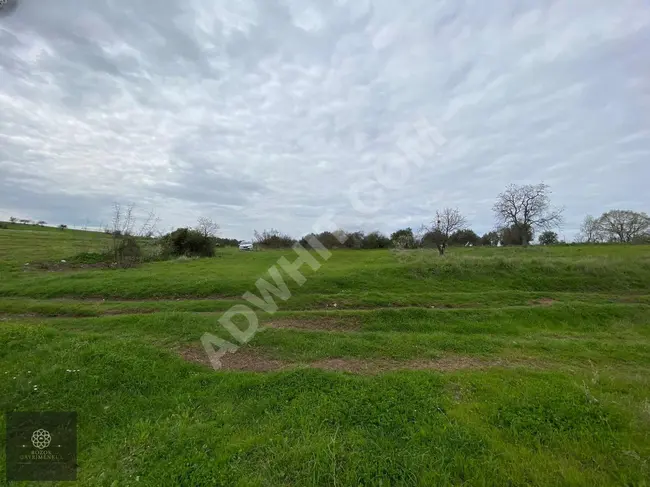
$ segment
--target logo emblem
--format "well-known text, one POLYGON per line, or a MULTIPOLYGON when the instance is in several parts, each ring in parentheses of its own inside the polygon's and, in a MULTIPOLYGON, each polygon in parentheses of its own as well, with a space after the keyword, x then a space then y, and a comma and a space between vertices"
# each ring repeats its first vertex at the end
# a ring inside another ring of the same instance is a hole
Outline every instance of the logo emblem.
POLYGON ((37 429, 39 430, 34 431, 31 438, 31 441, 34 446, 35 447, 41 450, 48 447, 51 442, 51 437, 50 433, 46 430, 42 429, 37 429))

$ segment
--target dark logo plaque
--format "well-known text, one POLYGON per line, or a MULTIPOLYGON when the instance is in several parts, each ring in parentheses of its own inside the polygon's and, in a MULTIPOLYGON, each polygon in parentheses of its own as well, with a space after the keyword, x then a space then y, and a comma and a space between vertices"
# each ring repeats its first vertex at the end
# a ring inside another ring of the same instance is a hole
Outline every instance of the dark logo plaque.
POLYGON ((73 412, 7 412, 6 417, 6 464, 7 481, 76 481, 77 457, 77 433, 76 429, 77 415, 73 412))

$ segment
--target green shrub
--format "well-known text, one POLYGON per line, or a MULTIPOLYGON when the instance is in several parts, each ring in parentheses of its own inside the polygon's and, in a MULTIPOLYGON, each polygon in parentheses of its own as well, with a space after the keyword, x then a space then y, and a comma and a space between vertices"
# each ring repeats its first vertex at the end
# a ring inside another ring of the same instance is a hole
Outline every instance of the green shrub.
POLYGON ((163 249, 163 255, 176 257, 183 256, 188 256, 213 257, 215 254, 215 247, 216 243, 213 237, 203 235, 199 231, 186 228, 179 228, 173 232, 164 236, 161 241, 163 249))
POLYGON ((269 230, 265 230, 261 233, 254 231, 254 242, 258 247, 272 249, 289 248, 293 246, 296 242, 293 238, 274 229, 269 230))
POLYGON ((392 248, 392 244, 391 240, 387 237, 379 232, 372 232, 364 237, 362 243, 362 248, 367 249, 392 248))
POLYGON ((115 262, 121 267, 131 267, 141 262, 143 257, 141 249, 136 239, 130 235, 119 239, 114 249, 115 262))

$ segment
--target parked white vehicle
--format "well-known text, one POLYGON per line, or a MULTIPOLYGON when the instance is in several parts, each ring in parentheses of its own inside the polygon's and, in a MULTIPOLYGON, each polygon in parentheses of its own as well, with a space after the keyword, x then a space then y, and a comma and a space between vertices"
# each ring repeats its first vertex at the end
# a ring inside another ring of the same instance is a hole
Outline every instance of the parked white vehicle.
POLYGON ((239 244, 239 250, 244 251, 251 251, 253 250, 253 246, 252 242, 248 241, 241 241, 239 244))

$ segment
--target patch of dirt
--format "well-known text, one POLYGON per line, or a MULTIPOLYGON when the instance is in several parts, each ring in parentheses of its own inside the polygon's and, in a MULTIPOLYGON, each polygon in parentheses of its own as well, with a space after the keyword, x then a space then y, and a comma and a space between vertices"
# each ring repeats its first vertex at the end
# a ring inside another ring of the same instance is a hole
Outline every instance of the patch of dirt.
POLYGON ((192 363, 196 363, 207 367, 212 368, 212 365, 209 358, 207 354, 203 348, 198 346, 196 347, 192 346, 183 348, 177 351, 181 356, 185 360, 192 363))
POLYGON ((533 305, 544 306, 551 306, 558 302, 557 301, 550 298, 539 298, 541 299, 536 299, 529 302, 529 304, 533 305))
MULTIPOLYGON (((251 371, 254 372, 268 372, 286 369, 292 367, 292 363, 282 361, 278 360, 268 359, 251 349, 239 350, 233 353, 226 353, 221 359, 221 370, 251 371)), ((205 350, 200 347, 187 347, 178 351, 183 359, 189 362, 200 364, 213 369, 213 367, 205 350)))
POLYGON ((30 266, 25 265, 22 269, 26 272, 33 271, 59 272, 75 271, 93 269, 111 269, 122 268, 116 264, 103 262, 95 263, 81 263, 59 262, 36 262, 29 265, 30 266))
POLYGON ((235 301, 241 298, 241 296, 226 296, 222 295, 208 296, 170 296, 148 297, 122 297, 110 296, 106 297, 100 296, 90 296, 82 297, 71 295, 58 298, 52 298, 51 301, 67 301, 90 302, 154 302, 167 301, 165 302, 182 301, 235 301))
POLYGON ((0 321, 7 321, 16 319, 35 318, 41 317, 43 316, 35 313, 21 313, 17 314, 5 313, 0 313, 0 321))
POLYGON ((129 315, 143 315, 157 313, 161 312, 165 312, 165 310, 151 309, 139 309, 135 308, 133 309, 128 309, 98 310, 100 316, 106 316, 129 315))
POLYGON ((211 367, 210 361, 207 354, 203 349, 196 347, 188 347, 182 349, 178 351, 183 359, 189 362, 196 363, 210 367, 211 367))
MULTIPOLYGON (((252 349, 248 348, 232 353, 228 353, 221 358, 222 370, 261 372, 280 371, 303 367, 332 371, 348 372, 365 375, 371 375, 404 370, 433 370, 443 372, 451 372, 459 370, 483 370, 495 367, 509 367, 520 366, 539 367, 534 361, 508 361, 500 359, 487 360, 475 357, 453 355, 437 359, 400 361, 384 359, 371 359, 333 358, 304 363, 270 359, 252 349)), ((199 348, 194 347, 181 350, 180 354, 187 361, 200 364, 208 367, 212 367, 205 351, 199 348)))
MULTIPOLYGON (((479 303, 473 303, 439 303, 434 305, 430 305, 429 308, 436 309, 465 309, 482 308, 486 308, 485 304, 479 303)), ((417 308, 417 306, 414 307, 417 308)))
POLYGON ((271 321, 263 324, 263 327, 279 329, 292 329, 318 331, 354 331, 359 330, 360 326, 356 320, 350 319, 341 319, 326 317, 320 317, 311 319, 284 319, 271 321))
POLYGON ((466 369, 484 369, 490 367, 495 367, 505 365, 502 361, 498 360, 494 361, 487 361, 473 357, 461 356, 453 356, 430 360, 412 360, 403 362, 391 360, 331 359, 322 360, 311 363, 310 367, 322 369, 374 375, 380 373, 403 370, 433 370, 447 372, 466 369))
POLYGON ((228 353, 221 358, 222 365, 222 369, 227 370, 249 371, 256 372, 268 372, 281 370, 293 367, 292 363, 279 360, 269 359, 249 349, 245 351, 241 350, 232 353, 228 353))

